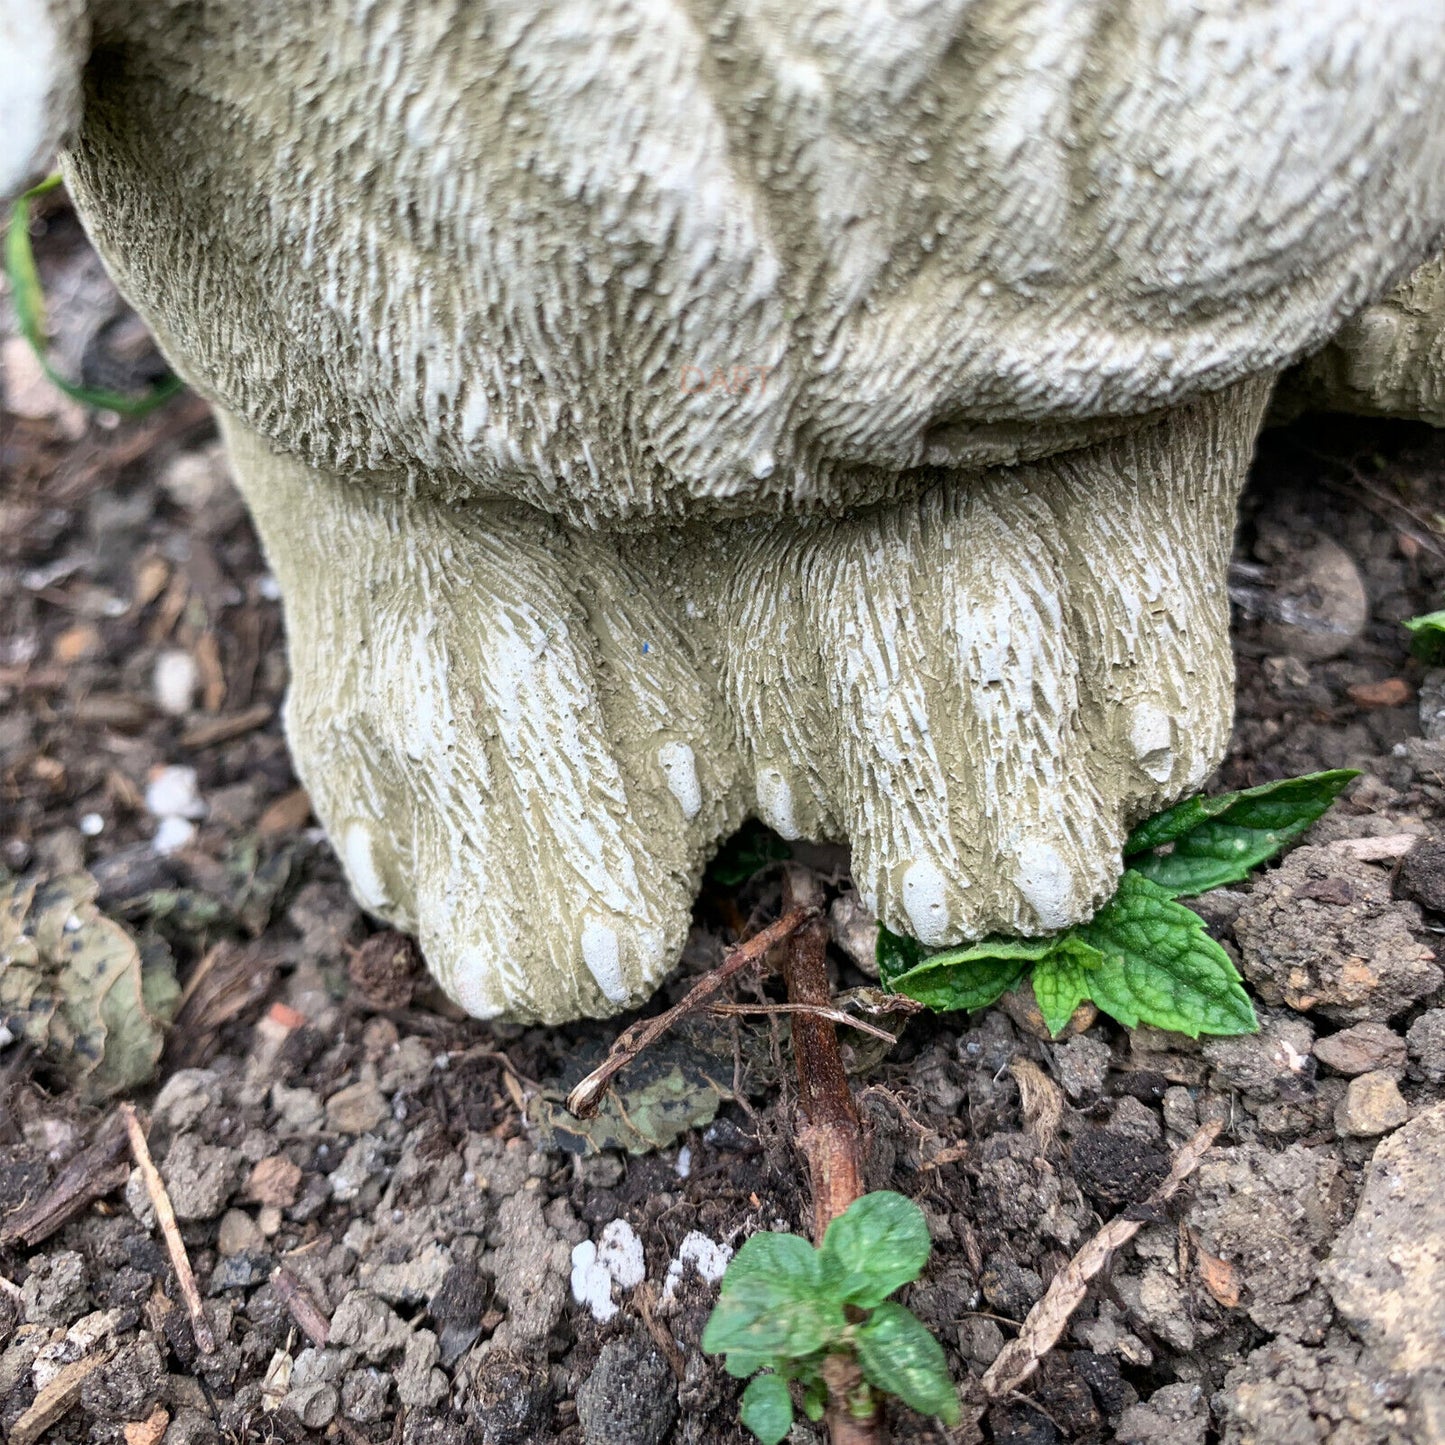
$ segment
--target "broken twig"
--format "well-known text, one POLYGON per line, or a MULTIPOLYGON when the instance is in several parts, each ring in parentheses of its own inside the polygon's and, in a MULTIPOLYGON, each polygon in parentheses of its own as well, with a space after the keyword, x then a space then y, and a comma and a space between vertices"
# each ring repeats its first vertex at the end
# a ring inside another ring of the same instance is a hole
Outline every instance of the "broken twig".
POLYGON ((216 1351, 215 1340, 205 1314, 188 1256, 165 1185, 152 1159, 145 1136, 133 1106, 122 1102, 119 1111, 129 1137, 132 1153, 141 1175, 164 1238, 190 1318, 196 1346, 206 1355, 216 1351))
POLYGON ((707 1012, 718 1015, 781 1014, 796 1014, 805 1013, 841 1026, 851 1028, 892 1044, 897 1043, 897 1035, 837 1008, 803 1004, 755 1004, 715 1003, 707 1006, 707 1012))
POLYGON ((284 1266, 278 1266, 272 1273, 269 1281, 275 1294, 285 1305, 293 1320, 317 1348, 326 1348, 329 1338, 329 1323, 295 1275, 284 1266))
POLYGON ((66 1365, 40 1390, 31 1404, 13 1424, 7 1437, 11 1445, 33 1445, 77 1403, 86 1379, 108 1360, 111 1352, 103 1351, 66 1365))
MULTIPOLYGON (((792 1021, 792 1047, 796 1064, 802 1124, 796 1131, 797 1144, 808 1165, 813 1205, 813 1240, 820 1246, 828 1225, 862 1194, 862 1127, 837 1044, 826 963, 828 925, 821 913, 821 889, 814 875, 794 865, 784 869, 783 904, 792 912, 807 910, 809 916, 788 941, 784 966, 790 1004, 797 1010, 792 1021)), ((831 1445, 871 1445, 879 1439, 880 1414, 854 1357, 833 1352, 824 1359, 823 1372, 828 1392, 827 1420, 831 1445)))
MULTIPOLYGON (((993 1399, 1014 1390, 1036 1370, 1041 1360, 1057 1343, 1074 1311, 1084 1299, 1090 1282, 1106 1267, 1114 1252, 1134 1237, 1145 1221, 1118 1216, 1109 1222, 1079 1250, 1070 1262, 1054 1276, 1045 1295, 1030 1311, 1017 1338, 1007 1344, 983 1376, 982 1386, 993 1399)), ((1169 1175, 1149 1197, 1148 1204, 1161 1204, 1169 1199, 1197 1167, 1223 1127, 1222 1121, 1213 1121, 1199 1130, 1176 1154, 1169 1175)))
POLYGON ((662 1013, 631 1026, 618 1037, 604 1063, 585 1077, 568 1095, 565 1106, 576 1118, 585 1119, 596 1115, 603 1094, 613 1077, 684 1017, 702 1007, 734 977, 763 960, 771 949, 786 940, 814 915, 811 909, 794 908, 750 939, 732 949, 718 967, 702 977, 679 1003, 662 1013))
POLYGON ((50 1188, 39 1198, 8 1217, 0 1231, 0 1248, 18 1240, 30 1247, 37 1245, 86 1208, 93 1200, 103 1197, 124 1184, 130 1172, 124 1158, 127 1142, 125 1130, 113 1115, 99 1129, 89 1145, 80 1151, 63 1167, 50 1188))

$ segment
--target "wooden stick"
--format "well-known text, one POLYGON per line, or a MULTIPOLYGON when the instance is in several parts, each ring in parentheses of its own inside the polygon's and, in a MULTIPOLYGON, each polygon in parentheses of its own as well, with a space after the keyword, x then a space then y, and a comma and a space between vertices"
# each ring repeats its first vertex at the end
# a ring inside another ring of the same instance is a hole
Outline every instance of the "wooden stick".
POLYGON ((284 1266, 278 1266, 272 1273, 269 1281, 275 1294, 282 1300, 295 1322, 318 1349, 326 1347, 329 1339, 329 1322, 293 1273, 284 1266))
MULTIPOLYGON (((829 929, 821 913, 821 889, 814 875, 793 865, 784 869, 783 906, 791 912, 807 911, 808 916, 789 941, 784 965, 790 1003, 796 1011, 792 1021, 792 1046, 797 1072, 802 1125, 796 1130, 797 1144, 807 1163, 811 1182, 814 1243, 820 1246, 828 1225, 862 1194, 862 1138, 861 1123, 842 1062, 833 1021, 826 958, 829 929)), ((830 1353, 822 1367, 828 1391, 827 1422, 832 1445, 876 1445, 881 1438, 881 1413, 852 1356, 830 1353)))
POLYGON ((717 968, 702 977, 678 1004, 662 1013, 631 1026, 617 1038, 606 1060, 578 1084, 568 1095, 565 1107, 577 1118, 585 1119, 596 1115, 603 1094, 612 1078, 684 1017, 698 1009, 722 989, 730 980, 749 967, 762 961, 771 949, 786 940, 813 916, 813 910, 794 908, 753 937, 732 949, 717 968))
POLYGON ((794 913, 807 909, 811 917, 797 929, 786 952, 785 971, 790 1003, 796 1011, 792 1025, 792 1039, 804 1125, 798 1132, 799 1145, 809 1165, 812 1184, 814 1242, 820 1245, 828 1224, 862 1194, 861 1125, 838 1047, 833 1023, 826 1015, 833 1011, 826 968, 827 924, 817 908, 818 884, 810 874, 791 866, 784 873, 784 902, 794 913))
POLYGON ((122 1102, 119 1112, 129 1136, 131 1149, 159 1223, 191 1321, 194 1339, 203 1354, 213 1354, 216 1349, 216 1343, 207 1319, 186 1250, 167 1191, 150 1153, 145 1135, 132 1105, 122 1102))
POLYGON ((38 1200, 9 1216, 0 1227, 0 1249, 19 1239, 33 1248, 89 1206, 92 1201, 111 1192, 125 1183, 130 1171, 124 1160, 127 1142, 124 1130, 112 1115, 97 1130, 91 1142, 64 1166, 48 1191, 38 1200))
POLYGON ((714 1003, 707 1006, 707 1013, 718 1015, 796 1014, 807 1013, 840 1026, 851 1028, 892 1044, 897 1043, 897 1035, 837 1008, 790 1003, 784 1004, 758 1004, 714 1003))

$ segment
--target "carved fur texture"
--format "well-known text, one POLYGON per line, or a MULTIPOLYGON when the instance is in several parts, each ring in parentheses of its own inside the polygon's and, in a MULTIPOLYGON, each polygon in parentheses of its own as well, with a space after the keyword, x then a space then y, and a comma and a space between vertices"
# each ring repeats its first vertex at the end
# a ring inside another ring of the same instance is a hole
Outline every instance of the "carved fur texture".
POLYGON ((454 498, 510 497, 582 525, 861 505, 917 490, 921 468, 979 469, 1092 441, 1106 424, 1285 367, 1438 250, 1445 219, 1445 16, 1436 0, 989 0, 835 6, 822 0, 509 0, 95 0, 83 122, 67 170, 100 247, 180 365, 232 415, 312 467, 454 498))
POLYGON ((847 518, 745 519, 629 533, 569 528, 515 503, 454 509, 429 497, 402 498, 313 471, 234 426, 230 450, 285 594, 293 678, 286 722, 298 767, 363 904, 420 937, 435 976, 468 1011, 558 1021, 642 1002, 681 952, 702 867, 723 836, 755 813, 787 837, 849 841, 860 895, 892 927, 937 944, 1001 930, 1037 935, 1088 915, 1114 888, 1127 825, 1205 778, 1224 747, 1232 705, 1225 571, 1237 497, 1269 386, 1259 380, 1178 408, 1156 423, 1080 452, 975 476, 943 476, 913 498, 847 518))
MULTIPOLYGON (((418 933, 437 977, 473 1013, 559 1020, 640 1002, 678 957, 701 867, 719 839, 753 812, 790 837, 848 840, 862 896, 890 926, 940 944, 1000 929, 1037 934, 1083 918, 1112 888, 1128 823, 1202 782, 1228 734, 1231 686, 1223 578, 1236 495, 1273 375, 1321 346, 1439 249, 1445 226, 1445 19, 1436 0, 866 0, 719 0, 92 0, 90 47, 71 37, 84 100, 65 169, 97 245, 178 366, 224 413, 238 473, 284 591, 294 676, 287 723, 298 766, 365 906, 418 933)), ((1362 361, 1354 390, 1386 407, 1410 391, 1407 360, 1390 382, 1362 361)))

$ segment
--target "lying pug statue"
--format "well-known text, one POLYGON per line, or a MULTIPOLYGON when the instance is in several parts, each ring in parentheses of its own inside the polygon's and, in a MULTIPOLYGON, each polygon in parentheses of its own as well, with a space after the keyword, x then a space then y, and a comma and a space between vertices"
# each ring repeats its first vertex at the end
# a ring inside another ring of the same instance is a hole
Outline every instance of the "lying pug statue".
POLYGON ((1237 496, 1275 377, 1305 356, 1318 398, 1445 422, 1445 286, 1437 256, 1445 233, 1445 16, 1436 0, 861 0, 845 7, 804 0, 206 0, 0 0, 0 187, 14 193, 63 145, 65 175, 96 245, 180 372, 213 402, 285 599, 292 674, 286 724, 297 765, 362 904, 419 939, 435 976, 471 1014, 559 1021, 637 1005, 677 961, 702 867, 721 839, 754 814, 786 837, 849 842, 859 894, 888 926, 935 946, 999 931, 1036 935, 1085 919, 1114 888, 1129 824, 1201 784, 1223 753, 1233 703, 1225 572, 1237 496))

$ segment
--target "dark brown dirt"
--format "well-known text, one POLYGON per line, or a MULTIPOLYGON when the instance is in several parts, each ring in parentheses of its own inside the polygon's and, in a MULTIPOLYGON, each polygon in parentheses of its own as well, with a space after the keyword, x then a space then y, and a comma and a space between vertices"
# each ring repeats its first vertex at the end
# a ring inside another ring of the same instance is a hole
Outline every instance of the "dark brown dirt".
MULTIPOLYGON (((92 872, 109 913, 170 947, 191 998, 141 1103, 218 1342, 214 1356, 200 1355, 137 1177, 39 1242, 0 1247, 0 1434, 68 1364, 97 1361, 48 1441, 194 1442, 326 1438, 374 1442, 738 1442, 737 1383, 697 1349, 714 1292, 696 1261, 762 1227, 807 1228, 806 1172, 787 1141, 792 1098, 784 1027, 775 1020, 706 1019, 654 1068, 656 1094, 631 1098, 637 1129, 682 1130, 651 1152, 576 1152, 583 1141, 539 1123, 626 1021, 549 1030, 485 1026, 456 1016, 418 973, 412 949, 361 918, 291 773, 278 717, 286 673, 276 590, 219 458, 206 408, 186 395, 137 423, 85 415, 25 380, 0 311, 10 377, 0 439, 0 861, 12 873, 92 872), (160 857, 145 794, 160 768, 191 767, 206 812, 186 846, 160 857), (596 1308, 574 1298, 579 1261, 615 1261, 596 1308), (327 1344, 307 1338, 305 1319, 325 1321, 327 1344)), ((896 1441, 1384 1441, 1410 1438, 1414 1396, 1337 1314, 1320 1269, 1354 1210, 1393 1088, 1411 1114, 1445 1099, 1445 992, 1430 957, 1445 921, 1445 742, 1422 736, 1420 699, 1445 690, 1407 651, 1401 619, 1442 605, 1445 437, 1419 427, 1309 417, 1265 438, 1243 510, 1235 567, 1240 716, 1219 787, 1344 765, 1365 773, 1287 865, 1200 905, 1262 999, 1260 1036, 1203 1043, 1099 1021, 1066 1043, 1036 1039, 1005 1015, 914 1019, 891 1052, 850 1041, 868 1142, 867 1183, 913 1196, 929 1216, 936 1253, 905 1299, 943 1341, 967 1407, 953 1434, 899 1409, 896 1441), (1189 1189, 1153 1217, 1094 1289, 1024 1393, 988 1404, 978 1378, 1058 1271, 1105 1220, 1145 1199, 1181 1141, 1211 1118, 1226 1128, 1189 1189), (1365 629, 1323 660, 1314 623, 1292 634, 1279 600, 1313 595, 1301 562, 1323 537, 1344 549, 1369 599, 1365 629), (1025 1105, 1012 1069, 1025 1060, 1044 1072, 1057 1125, 1025 1105), (1315 1056, 1313 1042, 1365 1022, 1371 1029, 1315 1056)), ((47 1192, 109 1111, 79 1104, 43 1055, 0 1046, 0 1225, 47 1192)), ((107 384, 137 388, 157 369, 62 208, 37 239, 65 364, 107 384)), ((683 968, 655 1003, 672 1002, 745 926, 777 915, 780 869, 770 864, 745 884, 706 890, 683 968)), ((835 946, 838 987, 868 982, 835 946)))

